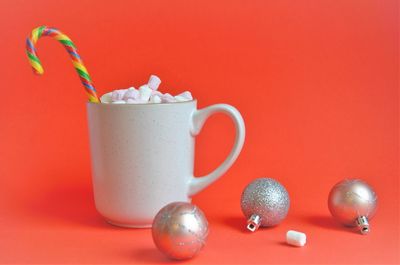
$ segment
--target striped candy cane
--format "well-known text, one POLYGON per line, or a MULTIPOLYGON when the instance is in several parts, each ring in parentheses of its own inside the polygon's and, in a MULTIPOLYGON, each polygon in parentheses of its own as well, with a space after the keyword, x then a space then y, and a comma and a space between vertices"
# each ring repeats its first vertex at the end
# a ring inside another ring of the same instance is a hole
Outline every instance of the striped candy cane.
POLYGON ((43 74, 44 70, 36 52, 35 45, 39 38, 43 36, 48 36, 52 37, 62 43, 65 48, 70 55, 74 67, 78 74, 88 96, 90 102, 99 103, 99 99, 97 95, 91 79, 88 72, 81 59, 79 55, 75 46, 70 38, 57 29, 45 26, 41 26, 34 29, 29 37, 26 42, 26 52, 30 63, 35 73, 41 75, 43 74))

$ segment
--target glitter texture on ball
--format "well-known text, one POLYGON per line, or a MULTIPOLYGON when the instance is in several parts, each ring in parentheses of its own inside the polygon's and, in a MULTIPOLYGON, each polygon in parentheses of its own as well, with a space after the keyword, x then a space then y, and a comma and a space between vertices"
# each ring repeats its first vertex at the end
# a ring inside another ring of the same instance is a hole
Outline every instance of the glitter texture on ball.
POLYGON ((241 205, 242 211, 247 219, 247 228, 253 232, 257 230, 259 226, 263 227, 274 226, 283 221, 287 215, 290 205, 289 195, 287 191, 280 183, 273 179, 269 178, 258 178, 251 182, 244 190, 241 197, 241 205))

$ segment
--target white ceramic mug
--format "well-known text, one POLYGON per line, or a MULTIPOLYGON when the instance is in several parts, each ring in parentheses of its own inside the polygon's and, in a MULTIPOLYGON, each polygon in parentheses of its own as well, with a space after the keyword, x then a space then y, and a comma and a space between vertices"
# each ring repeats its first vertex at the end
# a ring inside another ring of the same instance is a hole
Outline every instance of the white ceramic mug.
POLYGON ((95 203, 98 211, 109 223, 120 226, 141 228, 151 226, 154 217, 161 208, 167 204, 176 201, 191 201, 191 197, 212 183, 227 171, 237 158, 242 148, 245 137, 245 128, 243 120, 240 114, 234 107, 224 104, 213 105, 200 110, 195 109, 198 102, 194 101, 160 104, 87 104, 95 203), (227 114, 234 122, 236 130, 236 136, 233 148, 226 160, 214 171, 203 177, 193 177, 195 136, 199 133, 204 123, 209 116, 219 112, 227 114))

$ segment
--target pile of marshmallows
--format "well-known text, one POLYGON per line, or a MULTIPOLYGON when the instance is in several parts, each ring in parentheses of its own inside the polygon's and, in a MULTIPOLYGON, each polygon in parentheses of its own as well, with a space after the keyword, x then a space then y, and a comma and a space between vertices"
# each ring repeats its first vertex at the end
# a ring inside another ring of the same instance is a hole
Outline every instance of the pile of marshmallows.
POLYGON ((192 95, 188 90, 178 95, 174 96, 168 93, 164 94, 157 90, 161 82, 160 78, 154 75, 151 75, 147 84, 140 86, 138 90, 133 87, 126 89, 121 89, 110 92, 103 95, 100 99, 101 103, 118 104, 135 104, 158 103, 167 103, 189 101, 193 99, 192 95))

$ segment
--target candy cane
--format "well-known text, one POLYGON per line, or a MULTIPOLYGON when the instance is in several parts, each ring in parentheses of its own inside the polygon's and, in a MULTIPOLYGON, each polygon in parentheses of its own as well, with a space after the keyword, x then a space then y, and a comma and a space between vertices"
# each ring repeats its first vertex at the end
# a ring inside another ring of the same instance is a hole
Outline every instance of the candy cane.
POLYGON ((89 74, 80 57, 75 46, 70 38, 57 29, 45 26, 41 26, 34 29, 31 34, 27 39, 26 44, 26 52, 30 63, 35 73, 39 75, 42 75, 44 71, 41 63, 38 57, 36 52, 35 45, 39 38, 43 36, 48 36, 52 37, 60 42, 65 47, 71 58, 75 69, 77 72, 88 96, 90 102, 99 103, 99 99, 89 74))

